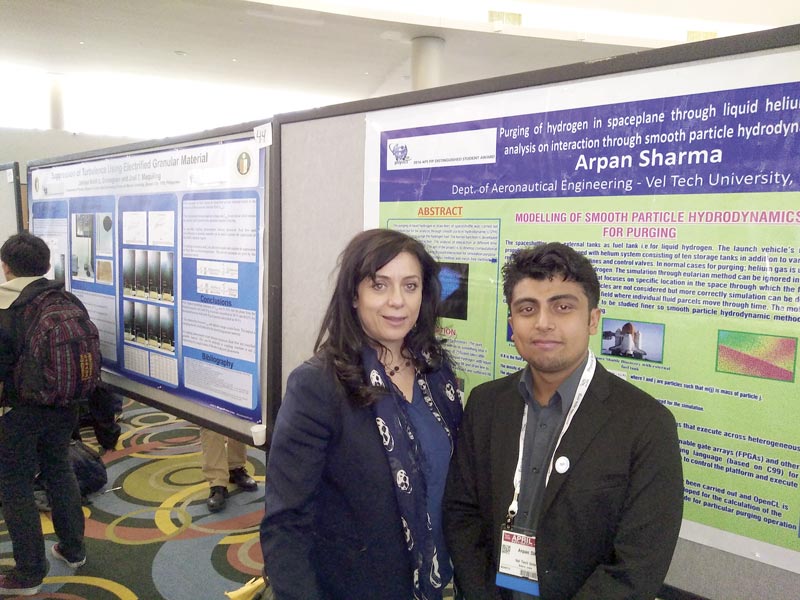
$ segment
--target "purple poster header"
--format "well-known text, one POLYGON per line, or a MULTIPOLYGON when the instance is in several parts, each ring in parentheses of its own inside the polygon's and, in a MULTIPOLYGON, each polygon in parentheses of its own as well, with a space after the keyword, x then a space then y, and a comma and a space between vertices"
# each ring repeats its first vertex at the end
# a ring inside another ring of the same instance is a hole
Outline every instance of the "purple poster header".
POLYGON ((800 190, 800 82, 714 92, 409 129, 382 132, 380 201, 467 200, 544 197, 608 196, 670 194, 789 192, 800 190))

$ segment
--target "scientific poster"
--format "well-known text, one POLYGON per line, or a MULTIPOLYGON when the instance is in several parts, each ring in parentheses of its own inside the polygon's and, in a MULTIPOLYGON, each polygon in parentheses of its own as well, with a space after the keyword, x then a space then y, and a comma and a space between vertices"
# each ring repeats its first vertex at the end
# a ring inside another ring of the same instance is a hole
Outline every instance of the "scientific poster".
POLYGON ((68 165, 31 170, 31 230, 45 239, 53 252, 53 277, 64 278, 68 288, 83 301, 100 331, 104 364, 128 377, 253 421, 261 421, 260 354, 263 311, 262 307, 265 181, 264 177, 265 153, 251 140, 239 140, 106 158, 68 165))
POLYGON ((590 341, 593 351, 608 369, 649 392, 672 411, 678 423, 686 486, 683 537, 800 573, 800 386, 798 382, 798 341, 800 330, 800 54, 796 51, 764 54, 625 74, 379 112, 368 116, 365 171, 366 225, 400 229, 422 240, 441 263, 445 311, 441 331, 460 368, 467 392, 478 384, 515 371, 522 366, 509 335, 499 269, 513 250, 542 241, 563 241, 591 258, 601 279, 601 331, 590 341))

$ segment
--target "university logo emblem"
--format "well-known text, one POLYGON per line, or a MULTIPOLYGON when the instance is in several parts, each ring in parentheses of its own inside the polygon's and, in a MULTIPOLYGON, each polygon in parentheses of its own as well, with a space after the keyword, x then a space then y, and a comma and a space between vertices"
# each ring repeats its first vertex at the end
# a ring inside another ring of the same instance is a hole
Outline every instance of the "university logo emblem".
POLYGON ((394 143, 396 144, 389 144, 388 148, 394 156, 395 160, 395 165, 404 164, 409 162, 410 158, 408 155, 408 149, 406 144, 394 143))
POLYGON ((250 155, 246 152, 242 152, 237 159, 237 168, 238 172, 242 175, 246 175, 249 171, 251 167, 251 159, 250 155))

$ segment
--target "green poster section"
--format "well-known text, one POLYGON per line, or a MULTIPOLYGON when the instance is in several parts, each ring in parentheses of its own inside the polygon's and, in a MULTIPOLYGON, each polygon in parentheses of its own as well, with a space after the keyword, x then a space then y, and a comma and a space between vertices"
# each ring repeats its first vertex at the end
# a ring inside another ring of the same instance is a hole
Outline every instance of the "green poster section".
POLYGON ((601 279, 601 329, 590 345, 605 366, 650 393, 673 411, 680 429, 686 487, 684 518, 799 552, 798 523, 800 519, 800 440, 797 436, 797 339, 800 319, 800 244, 796 225, 757 227, 750 223, 701 223, 703 213, 747 211, 756 204, 761 211, 794 211, 800 204, 800 193, 772 193, 687 196, 572 198, 555 212, 553 199, 502 200, 466 203, 434 203, 439 207, 461 207, 459 219, 418 218, 431 203, 384 203, 380 214, 387 227, 400 229, 423 240, 445 265, 459 265, 468 275, 466 298, 458 318, 443 318, 441 331, 456 359, 467 392, 476 385, 519 369, 522 365, 507 332, 500 265, 512 250, 542 241, 564 241, 590 257, 601 279), (626 327, 638 333, 635 353, 614 353, 614 334, 626 327), (641 223, 655 219, 663 222, 649 239, 641 223))

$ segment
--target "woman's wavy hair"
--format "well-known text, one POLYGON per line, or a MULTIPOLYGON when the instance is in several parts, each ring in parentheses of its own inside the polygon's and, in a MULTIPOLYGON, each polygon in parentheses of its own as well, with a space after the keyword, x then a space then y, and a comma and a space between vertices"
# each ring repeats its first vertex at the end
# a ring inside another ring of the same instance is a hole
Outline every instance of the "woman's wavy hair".
POLYGON ((417 358, 416 367, 424 371, 437 369, 449 357, 436 335, 436 330, 441 294, 441 285, 438 278, 440 267, 420 242, 402 232, 386 229, 374 229, 362 232, 352 239, 339 257, 336 285, 315 344, 315 354, 325 360, 354 404, 360 406, 371 405, 383 393, 382 389, 369 384, 363 372, 361 352, 364 345, 382 348, 382 344, 366 335, 353 304, 360 283, 367 278, 374 279, 378 270, 404 251, 417 258, 422 268, 422 298, 418 320, 404 340, 404 347, 417 358))

